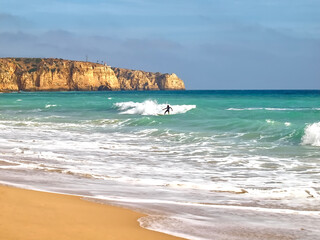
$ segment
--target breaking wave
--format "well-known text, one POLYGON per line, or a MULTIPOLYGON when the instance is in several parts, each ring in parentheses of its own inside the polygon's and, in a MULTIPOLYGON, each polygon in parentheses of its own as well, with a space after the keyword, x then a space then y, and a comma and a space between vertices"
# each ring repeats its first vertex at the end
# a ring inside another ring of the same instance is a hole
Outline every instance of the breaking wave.
MULTIPOLYGON (((163 114, 165 110, 163 110, 166 106, 168 104, 160 104, 156 102, 158 101, 152 100, 147 100, 143 102, 131 102, 133 101, 115 103, 114 106, 115 106, 121 111, 120 114, 128 114, 147 115, 156 115, 163 114)), ((192 109, 196 108, 196 105, 171 105, 172 109, 173 109, 170 114, 180 114, 185 113, 192 109)))
POLYGON ((320 122, 316 122, 318 123, 315 123, 307 125, 304 131, 304 135, 302 138, 302 145, 309 145, 316 146, 320 146, 320 122))

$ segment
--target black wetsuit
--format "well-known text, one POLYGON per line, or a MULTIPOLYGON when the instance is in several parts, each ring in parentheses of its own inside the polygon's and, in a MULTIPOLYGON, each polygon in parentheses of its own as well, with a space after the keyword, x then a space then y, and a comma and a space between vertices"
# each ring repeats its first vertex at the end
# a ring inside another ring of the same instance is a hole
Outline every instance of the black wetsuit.
POLYGON ((163 113, 166 114, 166 113, 170 114, 170 109, 173 110, 168 104, 166 108, 165 107, 166 111, 163 113))

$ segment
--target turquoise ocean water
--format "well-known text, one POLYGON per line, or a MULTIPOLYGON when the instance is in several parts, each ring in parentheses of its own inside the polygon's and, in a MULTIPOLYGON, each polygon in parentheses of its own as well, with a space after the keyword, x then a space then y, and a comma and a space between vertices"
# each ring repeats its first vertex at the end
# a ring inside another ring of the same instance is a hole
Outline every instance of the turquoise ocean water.
POLYGON ((155 92, 58 92, 6 93, 0 94, 0 179, 2 183, 40 190, 81 195, 95 200, 129 207, 148 213, 149 217, 138 220, 143 227, 173 234, 191 239, 320 239, 320 132, 320 91, 159 91, 155 92), (170 115, 163 116, 163 109, 169 103, 173 109, 170 115))

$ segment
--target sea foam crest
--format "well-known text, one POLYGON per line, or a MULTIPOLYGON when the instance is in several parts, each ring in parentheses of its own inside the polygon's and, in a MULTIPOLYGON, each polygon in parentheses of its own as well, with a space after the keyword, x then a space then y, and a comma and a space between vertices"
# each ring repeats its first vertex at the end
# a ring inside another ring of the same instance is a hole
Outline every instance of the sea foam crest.
MULTIPOLYGON (((143 102, 135 102, 131 101, 127 102, 123 102, 115 103, 114 106, 115 106, 120 110, 121 110, 120 114, 127 114, 148 115, 156 115, 165 113, 163 109, 168 105, 166 104, 158 104, 157 101, 153 100, 147 100, 143 102)), ((196 105, 170 105, 173 110, 169 112, 171 113, 169 114, 178 114, 185 113, 190 110, 196 108, 196 105)))
POLYGON ((320 146, 320 122, 316 122, 318 123, 315 123, 307 125, 304 131, 304 135, 302 138, 302 145, 309 145, 316 146, 320 146))
POLYGON ((45 108, 57 107, 55 106, 58 106, 54 104, 50 105, 52 104, 46 104, 45 108))

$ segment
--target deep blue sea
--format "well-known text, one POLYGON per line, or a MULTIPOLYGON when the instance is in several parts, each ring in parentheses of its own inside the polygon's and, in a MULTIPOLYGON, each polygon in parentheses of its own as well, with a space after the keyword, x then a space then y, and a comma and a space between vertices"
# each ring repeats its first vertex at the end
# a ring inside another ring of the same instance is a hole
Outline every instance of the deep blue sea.
POLYGON ((29 92, 0 94, 0 182, 25 188, 80 195, 95 201, 102 201, 139 210, 150 215, 139 220, 143 227, 193 239, 320 239, 320 91, 165 91, 143 92, 29 92), (163 115, 164 109, 168 103, 173 109, 169 115, 163 115))

